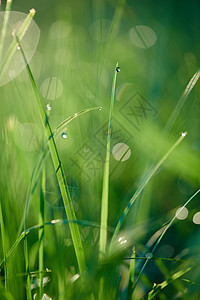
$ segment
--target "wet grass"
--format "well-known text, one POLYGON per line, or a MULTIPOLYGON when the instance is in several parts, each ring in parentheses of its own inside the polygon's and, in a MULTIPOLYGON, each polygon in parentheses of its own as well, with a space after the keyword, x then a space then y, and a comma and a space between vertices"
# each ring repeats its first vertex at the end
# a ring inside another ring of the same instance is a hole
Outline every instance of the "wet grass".
MULTIPOLYGON (((198 91, 199 68, 195 65, 182 86, 179 97, 172 93, 168 104, 162 100, 148 100, 140 94, 148 94, 148 88, 139 86, 143 78, 132 80, 133 70, 140 67, 137 59, 130 60, 133 50, 141 57, 145 53, 153 60, 153 49, 144 49, 140 52, 126 41, 127 37, 121 30, 126 19, 124 13, 133 11, 124 0, 110 6, 110 23, 103 18, 106 13, 107 2, 93 1, 92 15, 100 17, 100 22, 89 29, 97 40, 89 45, 82 28, 77 31, 74 21, 50 28, 51 38, 57 38, 57 42, 47 41, 52 45, 45 53, 45 63, 51 65, 53 72, 47 67, 42 75, 36 76, 34 64, 27 60, 27 50, 23 45, 36 10, 31 10, 18 29, 13 31, 13 40, 5 53, 5 49, 11 2, 7 1, 2 30, 0 50, 0 77, 13 68, 11 63, 19 51, 26 67, 22 74, 0 88, 1 98, 5 101, 2 119, 0 221, 1 227, 0 272, 0 299, 7 299, 127 299, 189 299, 199 299, 199 281, 198 225, 190 218, 199 210, 199 137, 198 122, 191 121, 196 112, 192 107, 194 93, 198 91), (127 146, 125 151, 113 151, 118 144, 127 146), (95 58, 87 53, 86 44, 96 54, 95 58), (182 216, 186 205, 189 212, 189 220, 182 216), (59 60, 51 57, 53 52, 60 53, 59 60), (45 82, 44 77, 55 76, 45 82), (155 106, 161 110, 157 115, 155 106), (54 73, 63 80, 57 80, 54 73), (67 50, 70 60, 63 49, 67 50), (139 119, 143 112, 143 121, 139 119), (131 102, 134 98, 134 109, 131 102)), ((141 36, 136 39, 146 38, 142 31, 141 36)), ((144 41, 145 48, 150 44, 144 41)))

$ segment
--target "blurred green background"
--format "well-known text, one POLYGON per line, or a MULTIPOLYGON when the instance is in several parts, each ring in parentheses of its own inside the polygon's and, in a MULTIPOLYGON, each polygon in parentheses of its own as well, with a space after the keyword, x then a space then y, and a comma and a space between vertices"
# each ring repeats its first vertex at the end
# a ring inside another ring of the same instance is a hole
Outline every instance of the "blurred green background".
MULTIPOLYGON (((150 236, 182 206, 199 187, 200 179, 200 87, 198 82, 181 108, 175 121, 167 134, 163 131, 189 81, 198 69, 200 64, 200 43, 199 39, 200 17, 200 1, 119 1, 113 0, 39 1, 13 1, 12 10, 27 14, 33 6, 36 10, 35 21, 40 30, 40 39, 30 64, 45 106, 50 104, 49 121, 54 130, 64 119, 83 109, 98 106, 103 108, 84 115, 74 120, 66 129, 66 136, 57 138, 58 149, 64 168, 74 206, 78 219, 92 221, 99 223, 104 159, 105 161, 106 133, 109 113, 111 86, 117 61, 122 71, 118 73, 113 120, 110 169, 109 217, 108 223, 111 228, 115 227, 126 205, 149 170, 180 136, 181 132, 187 131, 188 135, 159 170, 138 199, 127 217, 124 227, 125 231, 148 222, 148 229, 140 234, 137 241, 136 253, 140 256, 145 253, 145 246, 150 236), (127 154, 120 159, 129 146, 127 154)), ((42 146, 42 125, 36 109, 34 95, 28 77, 26 68, 15 79, 0 87, 0 99, 1 103, 0 116, 1 133, 0 138, 1 167, 0 176, 2 207, 9 249, 15 240, 23 213, 27 190, 36 158, 42 146)), ((59 299, 59 274, 65 274, 67 279, 74 275, 77 268, 69 233, 65 226, 45 229, 45 266, 53 271, 46 289, 48 294, 54 299, 59 299)), ((199 225, 194 223, 194 215, 200 210, 198 195, 188 207, 187 217, 177 222, 169 231, 158 248, 155 255, 161 257, 185 257, 199 253, 199 225)), ((47 176, 46 181, 46 207, 45 218, 47 222, 57 218, 66 218, 62 201, 50 157, 46 163, 47 176)), ((15 275, 23 272, 23 246, 9 259, 13 262, 9 265, 11 269, 10 288, 13 293, 19 288, 15 299, 23 299, 24 292, 23 277, 15 275)), ((32 198, 28 222, 28 227, 38 223, 39 197, 38 187, 32 198)), ((29 240, 31 270, 37 270, 37 234, 32 233, 29 240)), ((159 282, 164 276, 155 264, 150 263, 145 274, 150 282, 159 282)), ((89 264, 93 264, 98 247, 94 246, 99 231, 92 230, 94 255, 90 258, 91 248, 88 252, 89 264)), ((86 248, 90 248, 91 230, 84 227, 83 232, 86 248)), ((148 291, 148 285, 138 287, 138 299, 148 291)), ((182 300, 173 289, 167 289, 166 299, 171 299, 175 295, 182 300)), ((189 286, 196 300, 198 296, 198 285, 189 286)), ((192 279, 198 282, 199 270, 195 269, 192 279)), ((173 263, 167 263, 168 270, 174 267, 173 263)), ((184 283, 183 296, 189 284, 184 283)), ((3 1, 0 10, 5 10, 3 1)), ((31 33, 37 35, 37 29, 31 33)))

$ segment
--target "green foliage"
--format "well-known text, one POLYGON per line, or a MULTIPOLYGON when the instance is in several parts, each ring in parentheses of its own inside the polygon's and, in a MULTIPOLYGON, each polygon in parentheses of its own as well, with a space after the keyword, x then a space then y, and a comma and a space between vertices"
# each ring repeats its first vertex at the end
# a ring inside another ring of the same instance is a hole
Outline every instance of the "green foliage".
POLYGON ((189 6, 187 1, 168 3, 156 3, 145 0, 137 3, 123 0, 49 1, 48 6, 55 9, 48 10, 45 3, 36 3, 35 9, 30 9, 28 1, 21 0, 20 4, 10 0, 0 6, 0 99, 1 103, 0 118, 1 129, 0 142, 0 223, 1 231, 0 254, 0 299, 95 299, 99 300, 162 299, 198 299, 200 291, 199 274, 199 185, 200 181, 199 136, 200 91, 199 86, 199 45, 198 41, 199 7, 198 0, 189 6), (40 28, 41 38, 36 51, 31 42, 40 33, 35 31, 33 18, 40 28), (28 14, 18 14, 18 9, 28 14), (3 83, 7 75, 7 84, 3 83))

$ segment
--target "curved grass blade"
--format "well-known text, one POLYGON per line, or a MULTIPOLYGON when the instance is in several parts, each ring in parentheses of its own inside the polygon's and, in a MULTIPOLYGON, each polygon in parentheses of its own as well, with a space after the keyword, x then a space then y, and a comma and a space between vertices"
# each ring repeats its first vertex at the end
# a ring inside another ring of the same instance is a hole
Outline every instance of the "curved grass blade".
POLYGON ((198 69, 190 80, 185 89, 185 90, 179 100, 168 121, 164 130, 165 134, 163 137, 164 138, 168 137, 167 136, 167 135, 173 126, 182 108, 190 93, 199 79, 200 75, 200 69, 198 69))
POLYGON ((95 107, 91 108, 85 109, 69 117, 65 120, 53 131, 52 135, 49 136, 41 150, 38 155, 32 173, 28 189, 26 198, 24 216, 20 225, 18 232, 18 236, 20 235, 23 228, 24 222, 26 223, 28 213, 28 209, 31 195, 34 193, 40 175, 42 171, 42 168, 48 155, 50 152, 50 150, 47 150, 48 145, 49 141, 53 135, 55 140, 59 137, 60 133, 64 130, 69 123, 78 117, 88 112, 96 110, 99 110, 99 107, 95 107))
POLYGON ((1 31, 0 42, 0 63, 2 60, 2 56, 4 48, 4 43, 6 35, 8 23, 10 13, 12 2, 12 0, 7 0, 6 5, 4 18, 2 27, 1 31))
MULTIPOLYGON (((55 219, 57 220, 53 220, 50 222, 45 222, 43 226, 39 224, 31 227, 22 232, 18 238, 16 240, 12 246, 6 254, 6 259, 8 259, 12 254, 22 240, 27 236, 33 231, 35 230, 39 230, 46 226, 53 226, 61 224, 67 225, 71 224, 75 224, 81 226, 91 227, 98 228, 100 229, 100 225, 97 223, 85 220, 77 220, 59 219, 55 219)), ((5 258, 1 261, 0 266, 0 271, 6 262, 5 258)), ((106 229, 112 232, 112 229, 108 228, 106 229)))
MULTIPOLYGON (((192 200, 200 191, 200 189, 196 191, 189 199, 181 208, 178 213, 174 216, 166 227, 158 239, 151 252, 153 254, 155 251, 158 245, 168 229, 170 228, 172 224, 177 218, 178 214, 180 214, 184 208, 185 207, 189 204, 192 200)), ((132 290, 132 295, 134 291, 144 270, 147 264, 150 259, 151 258, 147 258, 136 280, 132 290)))
MULTIPOLYGON (((34 92, 37 105, 39 114, 44 128, 45 136, 47 138, 50 136, 52 136, 49 141, 49 147, 53 163, 57 178, 62 197, 64 204, 65 209, 68 219, 72 220, 76 220, 76 218, 66 181, 63 168, 60 159, 56 145, 54 137, 51 135, 53 134, 45 112, 42 103, 35 81, 30 68, 27 61, 24 53, 19 41, 19 37, 15 36, 17 41, 20 48, 21 53, 25 62, 30 81, 34 92)), ((69 228, 70 226, 70 231, 77 260, 80 273, 82 275, 85 269, 86 265, 84 252, 80 234, 78 226, 74 223, 70 223, 69 228)))
POLYGON ((200 263, 200 259, 198 259, 198 260, 194 262, 189 266, 186 268, 182 270, 177 272, 170 277, 170 278, 159 284, 155 285, 151 291, 148 294, 145 298, 146 299, 151 300, 155 299, 156 296, 159 292, 170 284, 174 282, 173 281, 178 279, 185 274, 190 271, 195 267, 199 265, 200 263))
POLYGON ((112 247, 113 243, 117 236, 124 220, 130 209, 138 197, 144 189, 150 180, 154 175, 160 167, 162 165, 172 152, 181 142, 185 137, 187 134, 187 132, 184 132, 174 144, 168 151, 160 160, 152 170, 151 169, 149 173, 147 176, 136 191, 132 198, 131 198, 122 215, 120 218, 119 222, 118 222, 113 236, 111 241, 110 248, 112 247))

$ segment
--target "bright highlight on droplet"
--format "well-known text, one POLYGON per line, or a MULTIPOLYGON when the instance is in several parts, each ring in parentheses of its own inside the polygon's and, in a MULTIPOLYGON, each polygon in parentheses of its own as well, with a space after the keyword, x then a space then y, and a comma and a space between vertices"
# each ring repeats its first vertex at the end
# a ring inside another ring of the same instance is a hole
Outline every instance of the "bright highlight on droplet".
POLYGON ((61 135, 62 138, 65 139, 67 138, 67 133, 65 132, 64 131, 61 135))
POLYGON ((113 157, 118 161, 123 161, 121 162, 128 160, 131 154, 131 150, 130 150, 129 146, 124 143, 119 143, 115 145, 112 150, 113 157))
POLYGON ((193 217, 193 223, 199 225, 200 225, 200 212, 197 212, 193 217))
POLYGON ((48 104, 47 103, 46 108, 49 112, 50 110, 51 112, 52 108, 50 104, 48 104))
POLYGON ((146 49, 151 47, 156 43, 157 39, 157 37, 154 31, 149 27, 145 25, 139 25, 132 28, 130 30, 130 39, 133 44, 138 47, 146 49))
POLYGON ((187 132, 182 132, 181 135, 183 137, 185 137, 187 134, 187 132))
POLYGON ((123 236, 118 238, 118 242, 122 245, 122 244, 126 244, 127 242, 127 238, 126 240, 123 236))
POLYGON ((177 210, 175 215, 177 219, 182 220, 186 219, 188 215, 188 209, 185 207, 181 207, 178 209, 177 210))
POLYGON ((46 99, 51 100, 55 100, 59 98, 62 94, 63 90, 63 85, 60 79, 54 76, 55 77, 48 78, 41 84, 40 89, 42 96, 46 99))

